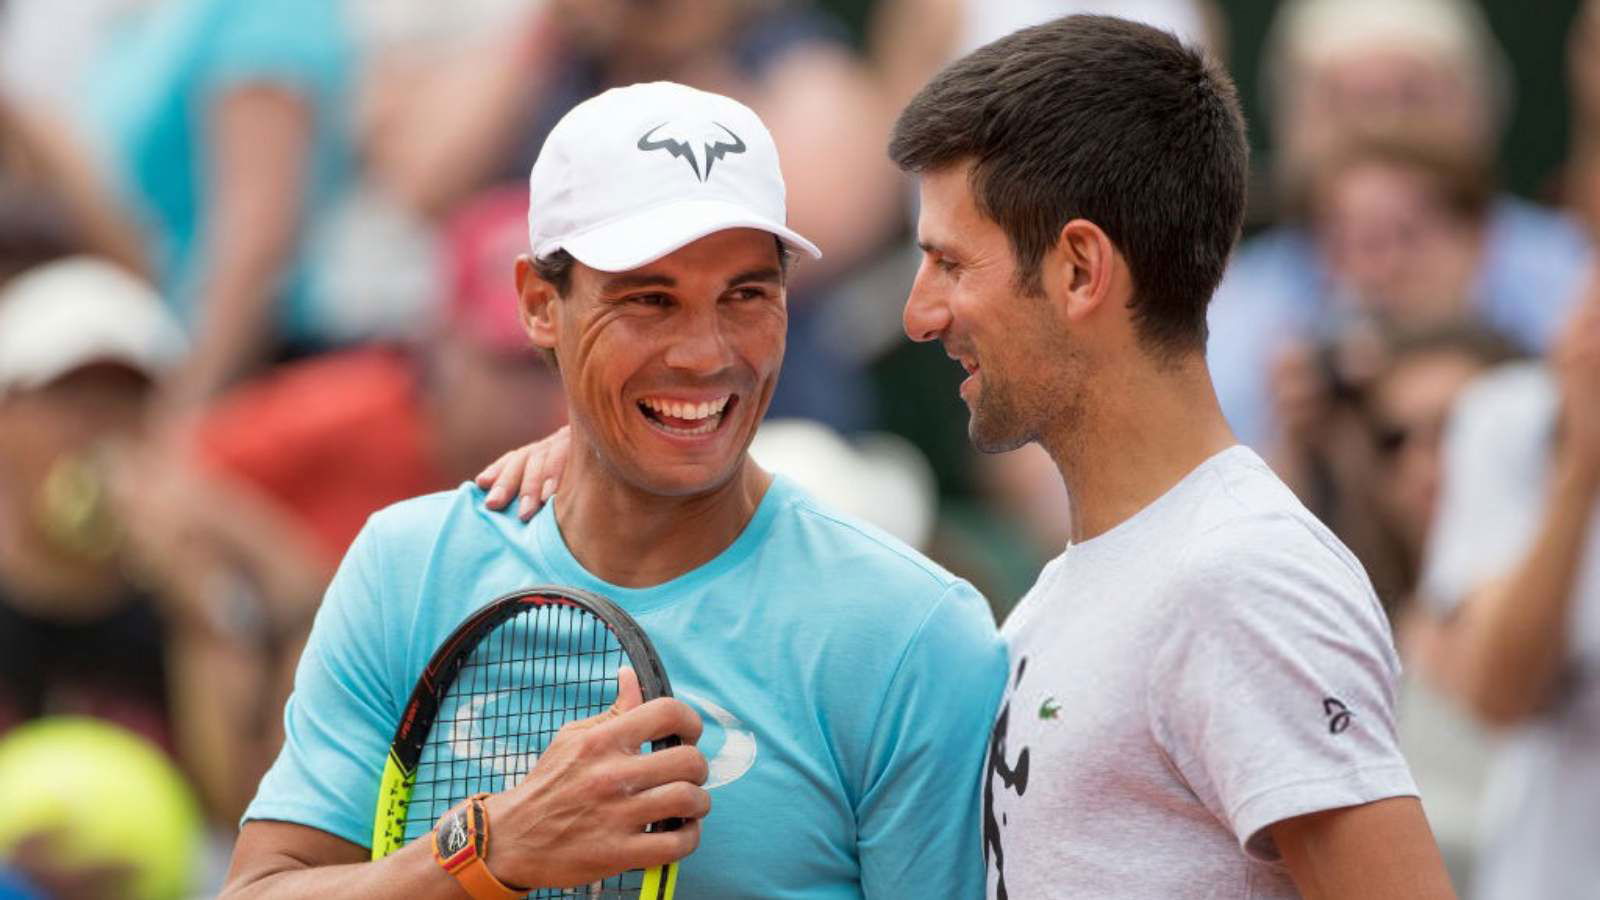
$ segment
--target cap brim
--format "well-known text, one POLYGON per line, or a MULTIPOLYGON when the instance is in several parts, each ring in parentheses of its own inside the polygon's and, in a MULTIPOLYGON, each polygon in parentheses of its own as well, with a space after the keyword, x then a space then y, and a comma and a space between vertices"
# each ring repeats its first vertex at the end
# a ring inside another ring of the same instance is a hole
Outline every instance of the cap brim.
POLYGON ((760 216, 737 204, 718 200, 685 200, 651 208, 605 224, 540 250, 540 256, 563 248, 583 264, 600 271, 615 272, 631 270, 655 261, 699 239, 723 230, 745 228, 767 231, 791 247, 819 259, 822 253, 814 244, 782 224, 760 216))

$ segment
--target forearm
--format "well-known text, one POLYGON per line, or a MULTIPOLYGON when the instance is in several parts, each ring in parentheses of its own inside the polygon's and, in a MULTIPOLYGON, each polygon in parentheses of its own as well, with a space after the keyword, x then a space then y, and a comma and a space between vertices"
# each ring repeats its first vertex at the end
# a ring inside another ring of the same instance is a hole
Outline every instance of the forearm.
POLYGON ((201 314, 194 350, 176 385, 179 403, 203 401, 264 353, 284 273, 293 259, 303 212, 306 174, 315 127, 310 106, 303 98, 284 88, 264 85, 238 88, 216 104, 210 141, 214 158, 207 179, 210 196, 205 217, 207 242, 199 294, 201 314))
POLYGON ((311 867, 288 854, 268 856, 245 868, 236 862, 221 897, 231 900, 268 900, 272 898, 337 897, 353 900, 387 900, 398 896, 413 900, 456 900, 466 895, 451 875, 445 872, 432 857, 431 841, 424 839, 415 841, 383 860, 311 867))
POLYGON ((542 33, 487 47, 473 47, 443 64, 430 64, 422 71, 400 76, 394 83, 403 86, 404 95, 378 98, 378 109, 364 142, 373 170, 388 192, 421 214, 439 217, 489 177, 526 121, 525 108, 542 78, 543 59, 551 50, 542 43, 542 33))
POLYGON ((1510 725, 1528 716, 1545 704, 1566 660, 1566 646, 1576 575, 1587 544, 1600 474, 1579 465, 1559 465, 1546 514, 1533 546, 1509 576, 1471 596, 1452 629, 1457 631, 1454 677, 1449 679, 1474 712, 1490 724, 1510 725))

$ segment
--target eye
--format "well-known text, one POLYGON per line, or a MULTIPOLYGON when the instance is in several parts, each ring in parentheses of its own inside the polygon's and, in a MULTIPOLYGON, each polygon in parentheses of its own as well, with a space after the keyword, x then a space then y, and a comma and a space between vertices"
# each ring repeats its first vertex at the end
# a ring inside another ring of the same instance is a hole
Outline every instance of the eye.
POLYGON ((753 301, 765 299, 768 295, 768 291, 764 287, 754 286, 746 286, 733 289, 726 295, 728 299, 736 301, 753 301))
POLYGON ((666 307, 672 303, 672 297, 664 293, 657 292, 630 295, 626 298, 628 303, 653 307, 666 307))
POLYGON ((954 274, 958 271, 960 267, 958 263, 944 256, 938 256, 933 259, 934 266, 940 271, 946 274, 954 274))

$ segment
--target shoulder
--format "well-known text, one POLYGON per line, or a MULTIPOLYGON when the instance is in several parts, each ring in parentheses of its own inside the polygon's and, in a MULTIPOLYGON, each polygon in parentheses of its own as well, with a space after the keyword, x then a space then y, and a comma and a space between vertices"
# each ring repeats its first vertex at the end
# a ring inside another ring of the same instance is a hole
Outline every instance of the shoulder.
POLYGON ((471 544, 494 546, 504 543, 504 534, 520 524, 514 516, 489 510, 484 504, 484 492, 469 481, 451 490, 421 495, 392 504, 372 514, 352 550, 380 556, 386 566, 412 580, 420 580, 422 570, 435 558, 443 554, 458 556, 471 544))
POLYGON ((967 583, 893 536, 868 523, 829 508, 786 480, 779 478, 774 487, 784 492, 769 540, 785 561, 782 565, 783 577, 804 578, 817 603, 827 608, 828 616, 842 623, 872 624, 871 630, 881 634, 885 625, 918 630, 926 627, 930 619, 958 619, 989 639, 995 635, 992 615, 982 596, 967 583))
POLYGON ((930 590, 940 591, 964 582, 902 541, 870 523, 827 506, 788 480, 780 478, 774 482, 774 489, 782 491, 779 519, 774 530, 776 538, 798 542, 806 554, 819 562, 856 568, 864 579, 884 580, 920 592, 930 590))
POLYGON ((1187 541, 1173 569, 1175 599, 1192 612, 1215 617, 1254 610, 1270 615, 1299 608, 1338 606, 1362 616, 1381 615, 1381 609, 1362 565, 1337 537, 1299 502, 1290 490, 1251 452, 1210 472, 1203 508, 1194 514, 1187 541))

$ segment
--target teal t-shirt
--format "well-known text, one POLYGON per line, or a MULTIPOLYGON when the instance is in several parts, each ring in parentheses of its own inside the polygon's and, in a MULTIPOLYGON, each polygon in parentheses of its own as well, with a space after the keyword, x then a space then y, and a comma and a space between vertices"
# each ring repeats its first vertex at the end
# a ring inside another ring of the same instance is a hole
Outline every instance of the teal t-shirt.
POLYGON ((651 589, 629 589, 606 583, 583 569, 563 542, 551 503, 529 523, 485 509, 482 492, 471 485, 399 504, 375 515, 347 554, 318 615, 285 712, 286 744, 244 817, 305 823, 366 847, 370 842, 378 787, 389 741, 413 684, 437 645, 468 613, 502 594, 543 582, 600 592, 627 610, 648 633, 663 659, 676 695, 698 709, 706 727, 700 746, 710 763, 713 810, 704 823, 701 846, 680 866, 679 897, 981 897, 984 883, 978 817, 980 767, 1006 669, 1005 653, 984 600, 969 586, 890 537, 828 511, 780 475, 768 490, 748 526, 723 553, 699 568, 651 589))
MULTIPOLYGON (((350 107, 357 52, 339 0, 165 0, 135 8, 112 34, 102 59, 91 71, 81 114, 126 202, 144 224, 164 292, 182 319, 192 325, 197 317, 208 224, 211 110, 222 93, 245 84, 285 88, 305 101, 312 113, 313 127, 301 197, 305 223, 313 221, 351 175, 350 107)), ((275 288, 282 299, 279 320, 287 336, 305 338, 316 332, 302 265, 295 263, 275 288)))

